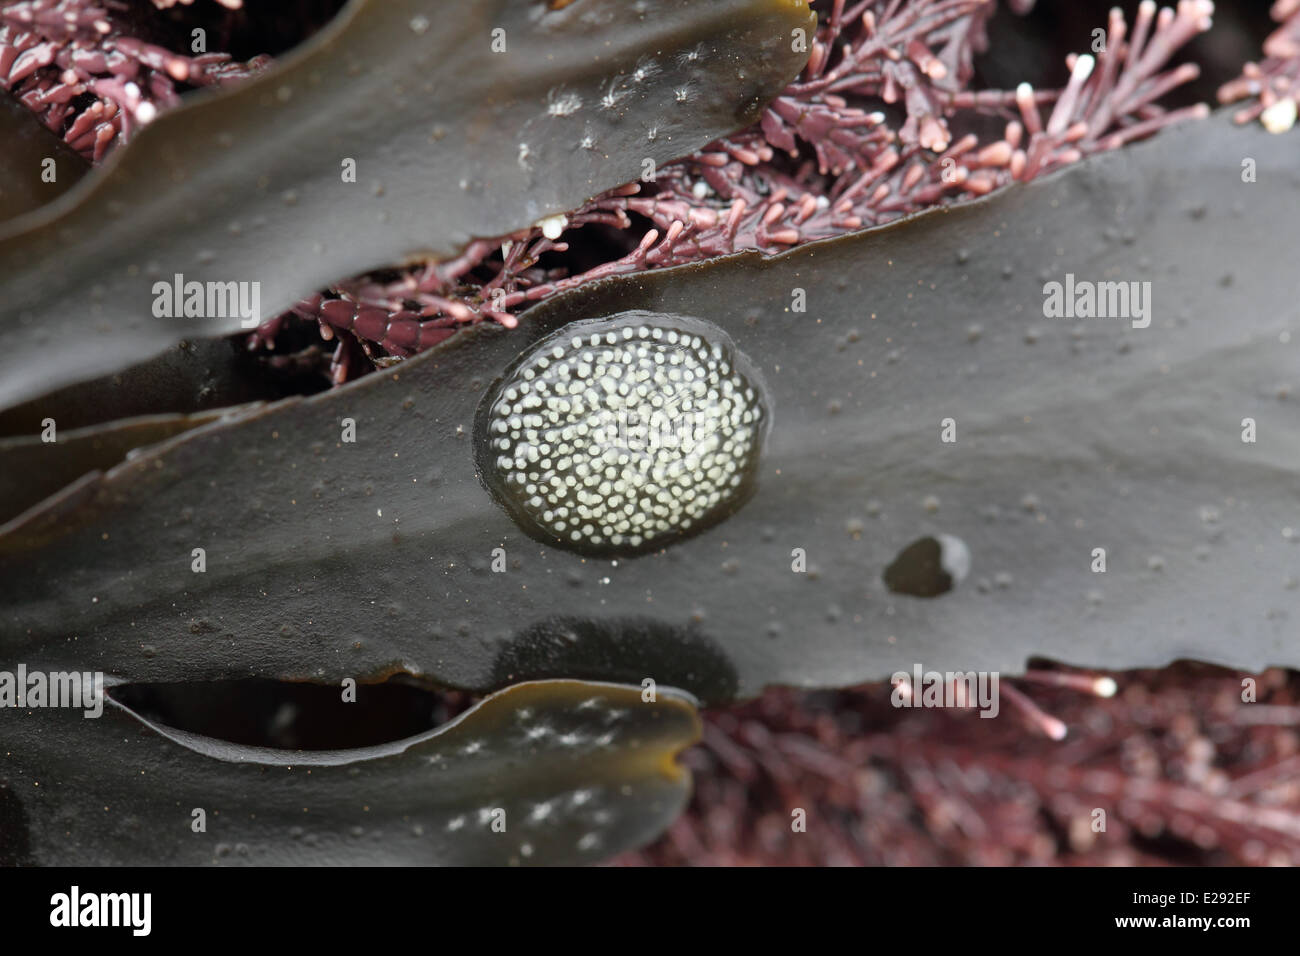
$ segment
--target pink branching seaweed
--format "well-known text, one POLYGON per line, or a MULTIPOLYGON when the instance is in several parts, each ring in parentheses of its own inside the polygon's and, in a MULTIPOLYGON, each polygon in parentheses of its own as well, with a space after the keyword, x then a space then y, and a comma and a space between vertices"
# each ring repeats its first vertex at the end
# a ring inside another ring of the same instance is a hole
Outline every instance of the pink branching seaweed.
MULTIPOLYGON (((1131 35, 1120 11, 1112 11, 1103 50, 1069 58, 1070 79, 1063 90, 971 91, 974 55, 986 47, 985 25, 995 8, 993 0, 834 0, 824 3, 806 69, 767 109, 758 124, 659 170, 653 182, 634 182, 598 197, 564 217, 560 234, 537 227, 474 244, 453 262, 410 267, 396 279, 359 276, 297 305, 294 315, 317 319, 325 335, 342 332, 378 344, 390 355, 405 356, 447 336, 454 327, 487 319, 513 327, 521 310, 565 289, 599 278, 688 263, 748 249, 771 255, 804 243, 887 222, 936 205, 973 199, 1148 135, 1179 120, 1207 115, 1204 104, 1166 112, 1157 101, 1198 74, 1195 64, 1164 69, 1175 52, 1211 24, 1212 2, 1186 0, 1158 12, 1151 0, 1140 5, 1131 35), (626 239, 605 262, 577 274, 542 267, 546 252, 566 253, 580 230, 593 225, 611 227, 626 239), (1004 119, 1003 136, 990 142, 971 132, 956 138, 951 129, 990 117, 1004 119)), ((341 338, 333 368, 336 382, 357 366, 338 359, 347 348, 341 338)), ((250 339, 250 346, 269 345, 273 338, 265 327, 250 339)))
POLYGON ((748 704, 706 712, 703 744, 685 756, 695 775, 695 793, 689 809, 654 846, 621 858, 620 864, 792 865, 1277 864, 1300 864, 1300 676, 1280 669, 1255 676, 1259 701, 1243 704, 1241 675, 1206 665, 1182 663, 1163 670, 1113 674, 1118 693, 1096 693, 1106 675, 1059 669, 1031 671, 1032 692, 1070 729, 1063 742, 1025 731, 1023 720, 1045 730, 1034 716, 1005 709, 997 720, 980 719, 974 709, 898 709, 891 706, 888 683, 829 693, 774 689, 748 704), (803 827, 792 826, 802 809, 803 827))
POLYGON ((1238 123, 1245 123, 1259 118, 1270 131, 1281 132, 1288 130, 1294 125, 1297 115, 1297 104, 1300 100, 1300 0, 1276 0, 1271 9, 1271 16, 1281 24, 1266 40, 1263 47, 1263 62, 1246 64, 1240 77, 1223 85, 1217 93, 1219 101, 1226 104, 1244 100, 1249 101, 1234 115, 1238 123))
MULTIPOLYGON (((158 113, 179 103, 181 89, 236 82, 256 73, 271 61, 266 57, 256 57, 246 63, 234 62, 227 53, 206 53, 189 57, 133 37, 121 17, 126 6, 114 0, 22 0, 0 7, 0 85, 24 103, 71 146, 92 161, 101 161, 115 141, 128 139, 133 129, 151 121, 158 113)), ((228 7, 238 7, 236 0, 225 0, 228 7)))
MULTIPOLYGON (((1166 112, 1158 100, 1198 74, 1194 63, 1165 69, 1171 57, 1196 34, 1209 28, 1212 2, 1187 0, 1158 12, 1151 0, 1141 3, 1131 33, 1121 12, 1112 10, 1102 50, 1068 58, 1069 79, 1063 89, 1038 91, 1025 84, 1013 91, 972 89, 975 56, 984 50, 996 0, 814 0, 820 19, 804 71, 765 111, 759 123, 658 170, 652 181, 619 186, 547 225, 472 243, 453 261, 413 265, 345 280, 300 302, 249 337, 249 348, 271 347, 287 321, 315 320, 325 341, 336 340, 327 374, 337 383, 428 348, 467 324, 489 320, 511 327, 522 310, 563 290, 604 277, 688 263, 750 249, 767 254, 900 218, 940 204, 967 201, 1153 133, 1173 122, 1206 114, 1203 104, 1166 112), (594 243, 605 258, 586 270, 569 270, 571 245, 594 243), (958 129, 991 127, 1002 129, 996 138, 958 129)), ((96 162, 137 127, 178 103, 183 88, 237 82, 265 67, 269 56, 236 63, 226 54, 183 55, 129 35, 122 0, 20 0, 0 7, 0 82, 78 150, 96 162)), ((1270 57, 1229 90, 1258 96, 1252 117, 1287 99, 1295 73, 1300 0, 1279 0, 1273 14, 1288 21, 1265 46, 1270 57)), ((276 362, 319 360, 320 348, 314 347, 276 362)), ((1011 0, 1011 9, 1026 13, 1033 0, 1011 0)), ((153 0, 162 9, 177 0, 153 0)), ((233 10, 241 0, 220 0, 233 10)))

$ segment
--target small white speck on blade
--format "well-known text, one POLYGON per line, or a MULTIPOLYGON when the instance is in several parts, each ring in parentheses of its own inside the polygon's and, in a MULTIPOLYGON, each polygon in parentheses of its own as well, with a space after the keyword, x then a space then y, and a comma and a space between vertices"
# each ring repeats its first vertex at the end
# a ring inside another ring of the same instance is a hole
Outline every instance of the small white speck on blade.
POLYGON ((1264 110, 1260 117, 1262 123, 1268 132, 1276 134, 1289 131, 1295 124, 1297 117, 1297 102, 1288 95, 1264 110))
POLYGON ((382 509, 377 509, 377 516, 381 517, 382 519, 382 509))
POLYGON ((544 237, 549 240, 554 241, 560 238, 564 230, 569 224, 567 217, 562 214, 544 218, 536 224, 542 231, 544 237))

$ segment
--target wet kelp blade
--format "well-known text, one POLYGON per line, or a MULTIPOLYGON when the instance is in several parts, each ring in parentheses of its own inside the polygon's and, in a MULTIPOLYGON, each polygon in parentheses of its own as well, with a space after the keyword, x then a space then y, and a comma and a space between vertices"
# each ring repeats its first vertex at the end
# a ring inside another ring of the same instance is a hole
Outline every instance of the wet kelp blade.
POLYGON ((632 5, 616 0, 587 0, 562 6, 529 0, 486 0, 453 4, 424 0, 354 0, 337 19, 267 72, 233 89, 196 95, 190 104, 163 115, 64 200, 6 224, 0 240, 0 407, 139 362, 180 339, 236 332, 336 279, 420 256, 451 257, 472 237, 498 236, 574 208, 589 198, 750 123, 803 66, 807 47, 792 41, 792 30, 810 30, 814 17, 802 0, 660 0, 632 5))
POLYGON ((10 95, 0 93, 0 140, 5 146, 0 152, 0 222, 28 213, 57 198, 79 181, 89 168, 89 163, 42 123, 30 109, 10 95))
POLYGON ((28 437, 40 435, 46 419, 54 419, 60 432, 150 415, 195 414, 249 403, 324 390, 329 385, 314 366, 298 371, 293 361, 283 362, 249 349, 238 338, 185 340, 153 358, 114 373, 49 392, 32 401, 0 410, 0 437, 28 437))
POLYGON ((107 471, 123 462, 134 452, 165 440, 185 431, 217 420, 227 413, 237 414, 232 410, 213 410, 192 415, 157 415, 143 416, 61 433, 54 419, 36 436, 0 438, 0 525, 15 518, 28 508, 53 495, 90 473, 107 471))
POLYGON ((57 865, 346 864, 526 865, 591 863, 651 841, 676 817, 689 795, 690 774, 675 761, 678 753, 698 738, 700 721, 689 698, 664 687, 646 701, 641 687, 574 681, 543 681, 509 687, 436 730, 390 744, 342 751, 291 751, 242 746, 149 723, 111 699, 98 719, 71 708, 4 711, 6 750, 0 769, 0 863, 57 865))
POLYGON ((3 657, 73 663, 87 644, 131 680, 308 675, 308 648, 337 647, 344 659, 310 653, 329 681, 399 660, 450 685, 479 688, 581 665, 589 678, 630 654, 649 678, 676 669, 675 683, 715 700, 774 684, 847 686, 914 666, 1019 672, 1033 655, 1117 670, 1191 657, 1249 669, 1298 663, 1300 451, 1290 238, 1296 233, 1294 139, 1234 126, 1222 115, 985 200, 765 259, 747 256, 608 281, 548 300, 512 333, 485 325, 399 367, 314 398, 288 401, 172 440, 0 533, 0 575, 10 591, 0 619, 3 657), (475 468, 476 414, 500 374, 562 324, 635 310, 696 317, 720 327, 762 375, 771 421, 752 498, 706 531, 617 563, 534 541, 495 500, 475 468), (928 597, 890 592, 884 573, 913 541, 946 535, 965 544, 965 579, 928 597), (1045 286, 1066 279, 1135 281, 1151 317, 1046 319, 1045 286), (1257 160, 1257 182, 1241 182, 1241 156, 1257 160), (207 548, 207 573, 192 573, 192 548, 207 548), (159 653, 140 654, 139 632, 148 632, 159 653), (806 293, 807 312, 790 311, 797 289, 806 293))

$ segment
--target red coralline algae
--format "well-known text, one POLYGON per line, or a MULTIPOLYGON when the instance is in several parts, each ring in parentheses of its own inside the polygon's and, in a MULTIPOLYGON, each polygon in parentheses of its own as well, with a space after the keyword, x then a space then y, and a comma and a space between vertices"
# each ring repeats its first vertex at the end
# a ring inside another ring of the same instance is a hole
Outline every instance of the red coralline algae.
POLYGON ((162 110, 179 104, 181 89, 237 82, 268 66, 270 57, 256 57, 246 63, 234 62, 227 53, 205 53, 190 57, 135 38, 122 17, 126 6, 107 0, 23 0, 0 8, 0 85, 40 116, 43 122, 88 159, 99 162, 115 142, 128 139, 133 129, 148 123, 162 110))
POLYGON ((1282 25, 1266 39, 1263 48, 1265 57, 1260 63, 1247 63, 1240 77, 1222 86, 1217 93, 1220 103, 1231 103, 1243 100, 1249 100, 1236 114, 1237 121, 1243 123, 1259 118, 1271 132, 1287 131, 1294 125, 1300 100, 1300 0, 1277 0, 1271 10, 1272 17, 1282 25))
MULTIPOLYGON (((443 338, 456 326, 488 319, 513 327, 521 310, 558 292, 608 276, 688 263, 745 250, 774 254, 797 245, 890 221, 939 204, 969 200, 1151 134, 1172 123, 1208 113, 1204 104, 1167 112, 1157 104, 1162 95, 1198 76, 1194 63, 1164 70, 1176 51, 1211 25, 1209 0, 1187 0, 1157 13, 1154 2, 1141 4, 1131 34, 1121 13, 1112 11, 1102 52, 1069 58, 1070 80, 1063 90, 972 91, 973 56, 987 47, 986 22, 996 7, 992 0, 866 0, 852 5, 836 0, 820 5, 820 23, 804 73, 768 107, 759 123, 655 172, 653 181, 625 184, 549 224, 472 244, 452 262, 414 266, 393 277, 359 276, 297 305, 293 314, 316 319, 327 337, 334 331, 356 335, 400 357, 443 338), (623 235, 627 250, 577 274, 548 264, 580 240, 579 231, 597 225, 623 235), (971 133, 955 138, 951 128, 988 116, 1006 120, 1001 138, 986 141, 971 133), (390 317, 377 338, 358 331, 358 316, 367 310, 384 310, 390 317)), ((357 367, 341 340, 332 369, 337 382, 357 367)), ((272 325, 250 338, 250 347, 270 344, 272 325)))
POLYGON ((695 795, 687 812, 653 846, 616 861, 623 865, 1019 865, 1300 864, 1300 675, 1279 669, 1252 676, 1258 700, 1243 702, 1243 673, 1184 662, 1163 670, 1105 674, 1056 669, 1040 671, 1032 695, 1070 729, 1063 743, 1054 741, 1006 707, 996 720, 981 719, 974 709, 900 709, 891 706, 888 683, 821 693, 774 688, 750 703, 706 713, 703 743, 684 756, 695 775, 695 795), (1119 691, 1105 700, 1062 685, 1093 686, 1099 678, 1113 678, 1119 691))
MULTIPOLYGON (((327 374, 337 383, 428 348, 464 325, 489 319, 511 328, 522 310, 558 292, 608 276, 689 263, 744 250, 774 254, 797 245, 876 225, 938 205, 969 200, 1156 132, 1174 121, 1206 115, 1204 104, 1166 112, 1158 103, 1169 91, 1197 77, 1195 63, 1165 69, 1173 54, 1211 25, 1212 2, 1187 0, 1158 12, 1150 0, 1140 5, 1131 32, 1121 12, 1112 10, 1101 50, 1068 58, 1070 80, 1062 90, 973 90, 974 57, 988 48, 987 23, 997 8, 994 0, 815 0, 819 23, 803 73, 766 109, 760 122, 550 221, 509 235, 474 241, 453 261, 416 264, 348 279, 303 300, 247 338, 250 349, 271 348, 288 320, 317 321, 323 340, 337 339, 327 374), (591 247, 595 236, 598 264, 572 269, 574 243, 591 247), (987 125, 1003 124, 998 138, 953 130, 987 125)), ((74 147, 97 162, 135 127, 179 102, 181 88, 236 82, 266 67, 269 56, 238 63, 225 54, 183 55, 129 35, 115 0, 22 0, 0 10, 0 81, 74 147)), ((1258 95, 1251 117, 1279 101, 1295 76, 1298 0, 1280 0, 1273 13, 1288 23, 1265 46, 1270 58, 1222 95, 1258 95)), ((271 362, 321 364, 319 346, 271 362)), ((1028 12, 1033 0, 1008 4, 1017 13, 1028 12)))

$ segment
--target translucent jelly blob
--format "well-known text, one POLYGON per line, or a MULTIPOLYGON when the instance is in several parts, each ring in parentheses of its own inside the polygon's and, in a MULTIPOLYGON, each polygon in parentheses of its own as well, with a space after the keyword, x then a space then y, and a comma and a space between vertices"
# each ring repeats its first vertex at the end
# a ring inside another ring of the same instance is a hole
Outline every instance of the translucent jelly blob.
POLYGON ((575 322, 541 340, 519 358, 483 401, 475 428, 479 462, 485 482, 521 526, 538 539, 584 553, 619 555, 655 550, 716 523, 734 511, 749 493, 769 416, 757 374, 721 329, 695 318, 630 311, 607 319, 575 322))

